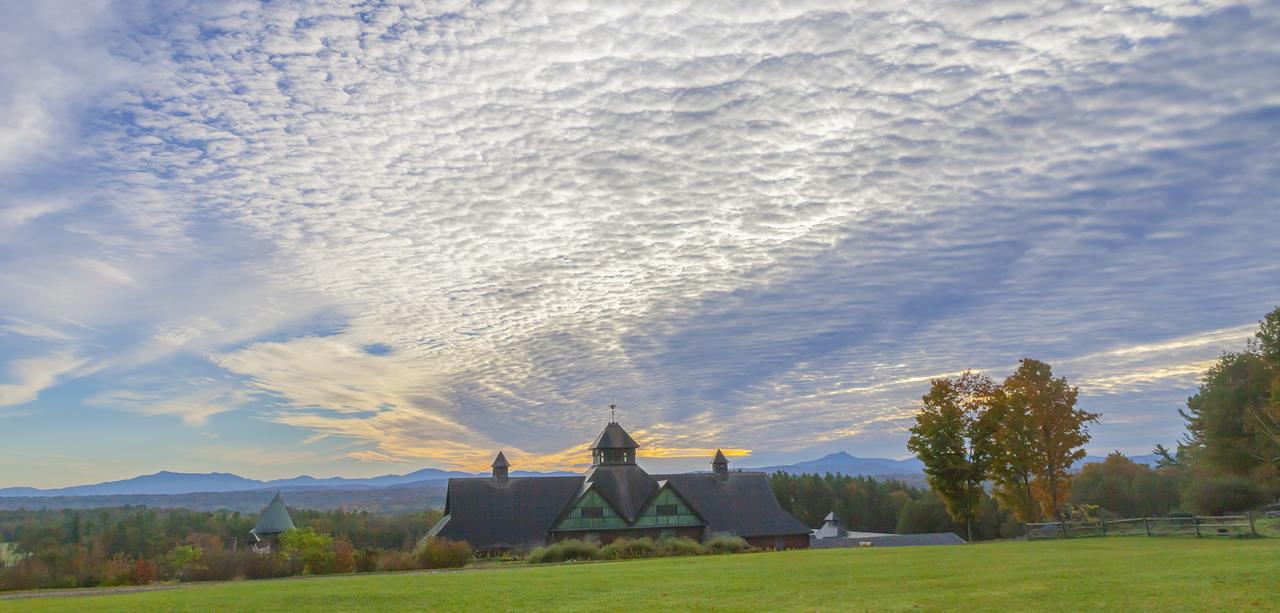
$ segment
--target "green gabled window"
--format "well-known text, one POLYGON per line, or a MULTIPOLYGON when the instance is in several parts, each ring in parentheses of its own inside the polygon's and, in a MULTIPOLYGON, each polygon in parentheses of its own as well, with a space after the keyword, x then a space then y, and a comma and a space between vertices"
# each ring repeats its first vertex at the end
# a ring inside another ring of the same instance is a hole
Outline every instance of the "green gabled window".
POLYGON ((682 526, 701 525, 702 521, 670 487, 663 487, 655 499, 636 520, 633 526, 638 527, 682 526))
POLYGON ((554 529, 559 531, 568 530, 593 530, 626 528, 627 524, 599 494, 592 490, 582 497, 554 529))

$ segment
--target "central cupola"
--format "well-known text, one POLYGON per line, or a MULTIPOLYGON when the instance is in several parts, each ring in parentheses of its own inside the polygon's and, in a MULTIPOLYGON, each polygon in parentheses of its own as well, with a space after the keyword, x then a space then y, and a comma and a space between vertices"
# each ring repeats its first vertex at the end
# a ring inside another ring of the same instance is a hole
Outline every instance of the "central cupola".
POLYGON ((620 465, 634 465, 636 460, 636 450, 639 446, 631 436, 615 421, 610 421, 598 436, 590 447, 592 454, 593 466, 620 465))

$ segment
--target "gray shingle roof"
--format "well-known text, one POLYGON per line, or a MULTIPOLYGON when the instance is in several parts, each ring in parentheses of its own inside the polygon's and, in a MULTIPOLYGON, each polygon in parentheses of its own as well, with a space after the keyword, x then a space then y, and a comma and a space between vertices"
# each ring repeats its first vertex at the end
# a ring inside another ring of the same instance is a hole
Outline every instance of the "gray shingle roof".
POLYGON ((632 522, 651 502, 661 480, 666 480, 675 491, 705 522, 708 534, 726 533, 744 537, 809 534, 809 528, 780 508, 764 473, 737 472, 721 478, 709 473, 648 475, 636 466, 598 466, 586 477, 533 477, 505 479, 475 478, 450 479, 444 518, 433 527, 428 535, 468 542, 477 549, 506 548, 526 548, 543 544, 558 519, 589 484, 632 522))
POLYGON ((594 466, 584 475, 583 489, 584 493, 588 483, 598 493, 613 505, 625 521, 629 523, 635 519, 658 488, 657 480, 643 471, 640 467, 632 464, 594 466))
POLYGON ((727 533, 743 537, 809 534, 811 529, 780 507, 765 474, 753 472, 735 472, 723 477, 708 473, 653 475, 656 480, 667 480, 676 491, 706 521, 708 533, 727 533))
POLYGON ((279 492, 277 492, 271 501, 261 514, 251 533, 260 538, 270 536, 285 532, 295 527, 279 492))
POLYGON ((637 449, 639 446, 621 426, 616 422, 609 422, 601 432, 590 447, 591 450, 600 449, 637 449))
POLYGON ((865 542, 877 547, 911 546, 954 545, 966 544, 965 541, 954 533, 947 532, 945 533, 935 533, 888 535, 869 537, 828 538, 812 540, 810 546, 814 548, 825 548, 858 547, 865 542))
POLYGON ((478 478, 455 478, 449 480, 445 509, 446 516, 432 528, 428 535, 455 540, 466 540, 473 548, 482 549, 507 547, 522 548, 543 544, 554 522, 578 493, 583 481, 581 476, 562 477, 524 477, 504 479, 478 478))

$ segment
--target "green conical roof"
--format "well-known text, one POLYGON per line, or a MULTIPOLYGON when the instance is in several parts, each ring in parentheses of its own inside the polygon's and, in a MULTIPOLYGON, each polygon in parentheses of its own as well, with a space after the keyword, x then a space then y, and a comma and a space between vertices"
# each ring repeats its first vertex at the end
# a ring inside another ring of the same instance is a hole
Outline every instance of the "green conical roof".
POLYGON ((259 537, 282 533, 295 527, 279 492, 277 493, 262 513, 252 532, 259 537))

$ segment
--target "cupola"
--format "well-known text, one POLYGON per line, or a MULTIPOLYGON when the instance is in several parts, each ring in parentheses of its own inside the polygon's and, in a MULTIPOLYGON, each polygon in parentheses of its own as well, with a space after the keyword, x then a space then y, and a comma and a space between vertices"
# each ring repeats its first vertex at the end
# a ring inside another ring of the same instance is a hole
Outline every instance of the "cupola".
POLYGON ((497 455, 492 464, 492 477, 496 479, 504 479, 508 478, 510 464, 501 450, 497 455))

